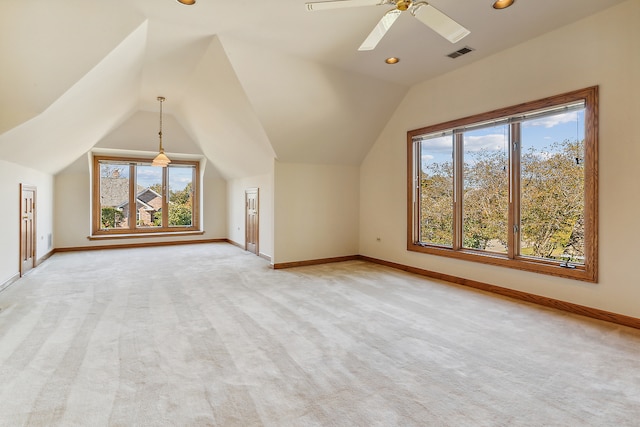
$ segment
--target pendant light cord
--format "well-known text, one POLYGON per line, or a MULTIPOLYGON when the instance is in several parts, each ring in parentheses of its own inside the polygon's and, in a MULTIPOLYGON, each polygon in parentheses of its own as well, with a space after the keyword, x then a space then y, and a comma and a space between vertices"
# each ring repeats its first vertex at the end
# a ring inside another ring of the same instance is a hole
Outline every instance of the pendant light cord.
POLYGON ((159 97, 157 98, 160 103, 160 107, 159 134, 159 138, 160 152, 163 152, 162 139, 162 117, 163 115, 162 104, 165 99, 164 97, 159 97))
POLYGON ((159 134, 159 151, 158 155, 154 158, 152 162, 152 166, 166 167, 171 161, 164 153, 162 141, 162 134, 163 112, 163 108, 162 104, 165 98, 161 96, 158 96, 157 99, 160 103, 159 131, 158 136, 159 134))

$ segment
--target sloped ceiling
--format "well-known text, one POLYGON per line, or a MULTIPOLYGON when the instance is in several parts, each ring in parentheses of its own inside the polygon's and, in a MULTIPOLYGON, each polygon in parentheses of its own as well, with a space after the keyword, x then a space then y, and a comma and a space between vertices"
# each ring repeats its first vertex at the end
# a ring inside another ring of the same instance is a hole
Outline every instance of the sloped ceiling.
MULTIPOLYGON (((157 112, 150 112, 139 110, 120 126, 100 141, 95 147, 100 149, 119 150, 117 151, 129 150, 139 152, 147 151, 149 147, 149 140, 153 144, 158 144, 158 137, 157 133, 159 124, 159 116, 157 112)), ((187 133, 178 121, 172 115, 165 115, 163 118, 163 139, 169 139, 174 147, 174 151, 184 154, 197 156, 203 154, 200 148, 187 133)))
POLYGON ((14 128, 0 135, 0 150, 3 159, 51 173, 57 173, 85 152, 89 150, 104 136, 119 124, 134 111, 138 102, 138 89, 144 49, 146 42, 146 21, 124 39, 119 45, 70 88, 48 106, 44 111, 14 128))
POLYGON ((250 176, 268 173, 271 169, 275 155, 259 119, 256 115, 231 66, 217 36, 211 42, 191 78, 186 90, 186 96, 181 111, 181 119, 189 131, 199 143, 202 151, 224 177, 250 176))
POLYGON ((0 134, 42 113, 118 46, 147 19, 134 9, 123 13, 109 2, 91 1, 37 1, 29 0, 20 2, 0 1, 0 57, 1 64, 0 93, 1 97, 0 134))
POLYGON ((233 67, 266 132, 279 160, 289 162, 359 164, 406 92, 407 87, 364 75, 360 75, 255 45, 224 37, 223 44, 233 67))
MULTIPOLYGON (((307 12, 303 0, 276 0, 257 2, 229 2, 198 0, 195 6, 184 6, 173 0, 23 0, 19 2, 0 2, 0 57, 3 65, 0 83, 0 158, 55 174, 96 146, 112 145, 115 133, 122 142, 122 132, 150 125, 145 114, 158 113, 157 95, 165 96, 164 111, 169 118, 165 148, 170 153, 197 146, 224 179, 268 172, 275 158, 285 162, 339 164, 359 164, 411 85, 461 66, 612 5, 622 0, 538 0, 531 2, 520 0, 506 11, 494 12, 488 0, 435 0, 431 3, 469 28, 472 34, 454 46, 405 13, 374 51, 357 53, 356 48, 390 5, 307 12), (467 44, 477 50, 454 61, 444 55, 467 44), (401 57, 401 62, 391 67, 382 60, 392 55, 401 57), (174 126, 176 139, 169 137, 174 126)), ((153 126, 146 141, 131 141, 129 146, 152 153, 157 149, 157 129, 153 126)))

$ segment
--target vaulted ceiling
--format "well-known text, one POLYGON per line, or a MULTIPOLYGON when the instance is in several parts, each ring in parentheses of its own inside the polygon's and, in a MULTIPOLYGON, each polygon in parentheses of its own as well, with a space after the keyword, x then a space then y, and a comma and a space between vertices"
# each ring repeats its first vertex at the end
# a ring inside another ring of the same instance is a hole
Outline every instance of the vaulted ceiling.
POLYGON ((334 164, 359 164, 402 99, 412 85, 483 58, 615 4, 622 0, 516 0, 515 6, 498 12, 491 8, 491 0, 434 0, 432 4, 468 28, 472 34, 453 45, 405 12, 374 51, 358 52, 359 45, 384 13, 393 7, 386 5, 308 12, 304 0, 235 1, 199 0, 191 7, 172 0, 26 0, 0 2, 0 159, 56 174, 95 147, 154 152, 157 148, 157 95, 166 96, 164 142, 167 153, 200 153, 207 157, 221 177, 230 178, 268 173, 274 158, 286 162, 334 164), (468 45, 476 50, 454 60, 445 55, 468 45), (399 64, 387 65, 383 60, 391 55, 401 58, 399 64))

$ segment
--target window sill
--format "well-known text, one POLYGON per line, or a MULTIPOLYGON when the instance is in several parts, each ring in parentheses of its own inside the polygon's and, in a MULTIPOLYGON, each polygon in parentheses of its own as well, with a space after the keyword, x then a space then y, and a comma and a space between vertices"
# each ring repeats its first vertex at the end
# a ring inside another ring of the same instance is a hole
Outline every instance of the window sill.
POLYGON ((594 269, 584 265, 572 265, 572 268, 561 266, 559 262, 553 262, 545 260, 537 260, 532 258, 522 257, 511 259, 502 254, 482 252, 466 249, 455 251, 449 248, 447 248, 409 243, 407 247, 409 251, 441 256, 457 259, 504 267, 570 279, 583 281, 597 283, 597 273, 594 269))
POLYGON ((104 234, 87 236, 87 239, 93 241, 105 240, 114 239, 130 239, 139 238, 162 237, 177 237, 195 235, 203 235, 205 231, 177 231, 175 232, 165 232, 143 233, 111 234, 104 234))

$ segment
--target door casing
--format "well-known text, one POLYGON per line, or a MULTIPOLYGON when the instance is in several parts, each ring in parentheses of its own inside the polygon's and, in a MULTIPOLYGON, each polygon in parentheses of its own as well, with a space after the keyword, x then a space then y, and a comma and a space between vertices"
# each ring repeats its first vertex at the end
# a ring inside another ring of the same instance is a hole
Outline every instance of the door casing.
POLYGON ((245 250, 259 255, 259 188, 249 188, 245 190, 245 250))
POLYGON ((37 202, 36 204, 37 188, 34 186, 20 183, 20 261, 19 265, 20 273, 21 277, 36 266, 36 211, 37 202))

